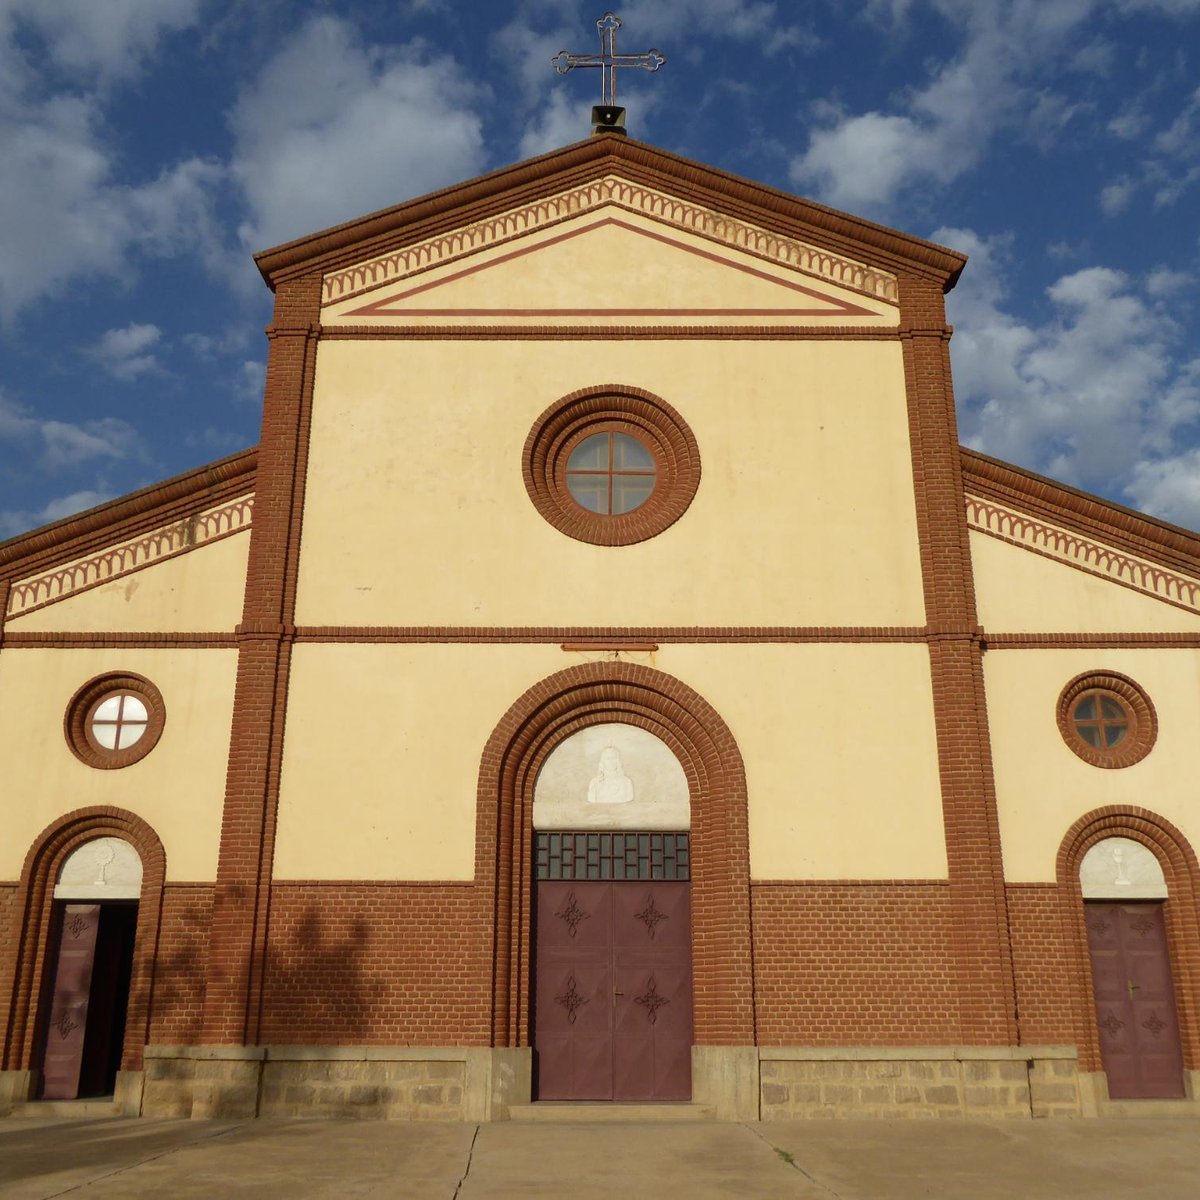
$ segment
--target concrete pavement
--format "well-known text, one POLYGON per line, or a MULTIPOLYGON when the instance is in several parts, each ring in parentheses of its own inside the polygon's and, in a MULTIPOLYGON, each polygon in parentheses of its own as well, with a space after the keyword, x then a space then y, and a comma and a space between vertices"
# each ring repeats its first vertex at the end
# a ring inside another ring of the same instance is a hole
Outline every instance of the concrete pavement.
POLYGON ((109 1119, 80 1120, 7 1119, 0 1122, 0 1196, 7 1200, 124 1200, 131 1197, 219 1200, 327 1197, 380 1200, 486 1200, 533 1197, 708 1200, 719 1197, 791 1200, 1013 1200, 1139 1200, 1196 1200, 1200 1195, 1200 1124, 1194 1120, 982 1121, 827 1121, 736 1124, 435 1124, 323 1121, 179 1122, 109 1119))

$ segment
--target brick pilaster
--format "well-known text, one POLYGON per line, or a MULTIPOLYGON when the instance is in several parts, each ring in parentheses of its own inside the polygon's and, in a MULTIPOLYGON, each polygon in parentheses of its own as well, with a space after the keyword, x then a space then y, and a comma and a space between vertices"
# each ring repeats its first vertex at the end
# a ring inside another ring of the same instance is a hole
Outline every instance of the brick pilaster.
POLYGON ((227 781, 208 960, 202 1040, 211 1044, 236 1044, 257 1041, 268 933, 274 839, 283 741, 320 300, 320 277, 313 275, 282 282, 277 290, 274 325, 267 331, 270 342, 251 539, 242 622, 238 629, 239 653, 227 781))
POLYGON ((949 336, 941 287, 933 280, 901 276, 901 329, 924 591, 951 900, 950 931, 955 960, 961 1040, 968 1044, 1013 1044, 1019 1039, 1002 861, 982 667, 982 641, 976 613, 968 533, 962 497, 961 465, 949 361, 949 336))

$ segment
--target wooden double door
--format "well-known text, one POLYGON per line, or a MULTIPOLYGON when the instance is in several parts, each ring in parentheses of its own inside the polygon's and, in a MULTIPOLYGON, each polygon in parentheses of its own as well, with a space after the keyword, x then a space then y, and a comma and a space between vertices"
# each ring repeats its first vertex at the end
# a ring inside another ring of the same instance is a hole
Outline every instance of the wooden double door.
POLYGON ((68 1099, 112 1094, 121 1061, 132 971, 137 912, 137 902, 127 903, 60 903, 55 906, 56 947, 48 1021, 45 1029, 40 1094, 43 1099, 68 1099))
POLYGON ((550 880, 537 883, 535 1030, 537 1097, 542 1100, 678 1101, 691 1099, 692 998, 690 884, 685 881, 580 881, 550 880))
POLYGON ((1085 910, 1101 1054, 1111 1098, 1171 1098, 1184 1096, 1181 1046, 1162 904, 1154 902, 1118 903, 1089 901, 1085 910))

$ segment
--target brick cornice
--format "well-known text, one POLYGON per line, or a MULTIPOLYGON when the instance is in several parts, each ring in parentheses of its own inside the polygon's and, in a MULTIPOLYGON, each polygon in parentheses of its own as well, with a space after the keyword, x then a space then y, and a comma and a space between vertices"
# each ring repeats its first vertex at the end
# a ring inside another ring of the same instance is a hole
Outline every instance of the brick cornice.
POLYGON ((255 260, 270 287, 298 272, 334 270, 417 241, 612 173, 788 236, 815 242, 889 270, 904 269, 936 280, 946 289, 953 286, 966 260, 957 252, 627 138, 598 136, 260 253, 255 260))
POLYGON ((964 447, 960 451, 965 489, 973 494, 1102 541, 1133 554, 1194 575, 1200 575, 1200 535, 964 447))
POLYGON ((255 489, 258 452, 256 446, 239 453, 176 476, 84 512, 0 543, 0 578, 15 579, 48 569, 162 527, 255 489))

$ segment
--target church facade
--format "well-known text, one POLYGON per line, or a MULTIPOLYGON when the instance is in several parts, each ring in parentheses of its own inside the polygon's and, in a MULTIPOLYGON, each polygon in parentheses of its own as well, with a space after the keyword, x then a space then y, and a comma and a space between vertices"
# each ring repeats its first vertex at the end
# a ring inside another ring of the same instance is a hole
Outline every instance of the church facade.
POLYGON ((270 251, 257 261, 276 298, 259 446, 0 545, 0 1032, 0 1107, 111 1094, 117 1111, 163 1116, 352 1115, 478 1120, 527 1116, 540 1101, 687 1102, 723 1119, 935 1114, 1053 1116, 1192 1111, 1200 1063, 1200 942, 1195 785, 1200 766, 1200 537, 959 447, 943 300, 966 263, 960 254, 605 132, 573 146, 270 251))

